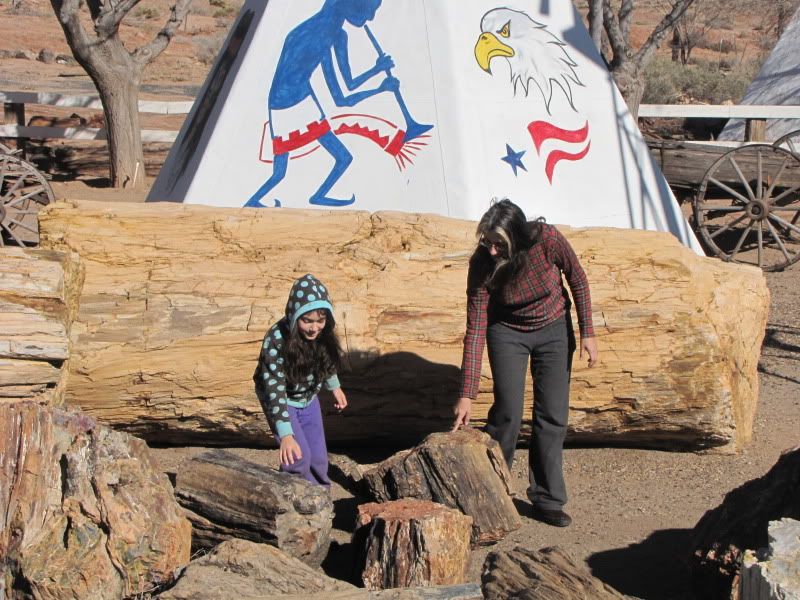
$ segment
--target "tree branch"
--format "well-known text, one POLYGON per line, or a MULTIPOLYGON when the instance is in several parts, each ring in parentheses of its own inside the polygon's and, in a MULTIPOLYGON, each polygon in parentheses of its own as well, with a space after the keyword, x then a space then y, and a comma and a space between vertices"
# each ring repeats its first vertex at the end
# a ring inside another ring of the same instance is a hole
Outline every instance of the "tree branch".
POLYGON ((164 27, 158 32, 152 41, 136 50, 133 55, 134 60, 143 67, 157 58, 164 50, 167 47, 178 28, 187 16, 192 0, 177 0, 176 4, 171 7, 171 15, 164 27))
POLYGON ((80 4, 80 0, 51 0, 51 4, 58 19, 64 31, 68 42, 77 60, 83 63, 88 62, 91 47, 95 40, 89 36, 81 24, 79 16, 80 4))
POLYGON ((667 33, 695 0, 677 0, 674 4, 672 10, 662 20, 656 27, 642 46, 632 58, 637 65, 637 67, 641 67, 647 63, 667 33))
MULTIPOLYGON (((116 2, 110 2, 106 5, 100 0, 101 7, 98 16, 93 18, 97 35, 102 39, 107 39, 117 34, 121 22, 125 17, 141 0, 123 0, 116 2)), ((96 2, 99 0, 92 0, 96 2)))
POLYGON ((611 65, 612 69, 616 68, 630 58, 629 48, 621 29, 617 17, 614 13, 610 4, 611 0, 603 0, 603 22, 612 51, 612 56, 611 65))
POLYGON ((632 17, 634 10, 634 4, 633 0, 622 0, 619 12, 619 16, 618 20, 620 29, 622 33, 626 46, 630 47, 630 32, 632 21, 632 17))

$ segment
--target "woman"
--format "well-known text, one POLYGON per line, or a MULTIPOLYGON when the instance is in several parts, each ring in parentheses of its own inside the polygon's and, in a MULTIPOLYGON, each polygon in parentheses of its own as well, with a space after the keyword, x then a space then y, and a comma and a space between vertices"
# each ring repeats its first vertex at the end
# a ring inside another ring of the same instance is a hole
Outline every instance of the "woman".
POLYGON ((587 354, 589 367, 596 365, 598 353, 592 325, 590 292, 586 276, 570 244, 554 227, 539 220, 529 223, 521 209, 506 198, 492 205, 482 218, 477 229, 479 244, 470 261, 467 289, 467 323, 461 372, 461 394, 454 408, 455 417, 454 430, 469 423, 472 400, 477 396, 484 343, 488 344, 488 354, 494 382, 494 402, 489 412, 485 431, 500 444, 507 464, 511 467, 522 418, 525 376, 529 358, 534 382, 534 407, 532 441, 529 451, 529 484, 527 495, 533 505, 533 517, 552 526, 567 527, 572 520, 563 510, 567 497, 562 469, 563 442, 568 422, 569 380, 575 341, 569 312, 570 301, 562 282, 563 272, 575 300, 581 336, 580 356, 587 354))

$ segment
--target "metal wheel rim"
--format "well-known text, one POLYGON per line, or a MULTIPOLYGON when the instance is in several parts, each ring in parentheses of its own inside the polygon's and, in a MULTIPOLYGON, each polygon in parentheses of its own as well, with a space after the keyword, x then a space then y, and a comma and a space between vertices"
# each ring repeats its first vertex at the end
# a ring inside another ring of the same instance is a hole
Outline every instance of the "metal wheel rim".
POLYGON ((800 130, 795 130, 777 139, 773 144, 773 146, 785 149, 800 157, 800 130))
POLYGON ((703 243, 711 253, 726 261, 757 266, 766 271, 782 270, 800 260, 800 156, 776 145, 752 144, 734 149, 724 154, 709 167, 693 200, 693 209, 695 225, 703 243))
POLYGON ((38 210, 54 200, 54 193, 45 176, 33 165, 10 154, 0 154, 0 246, 13 245, 28 247, 37 245, 39 240, 38 210))

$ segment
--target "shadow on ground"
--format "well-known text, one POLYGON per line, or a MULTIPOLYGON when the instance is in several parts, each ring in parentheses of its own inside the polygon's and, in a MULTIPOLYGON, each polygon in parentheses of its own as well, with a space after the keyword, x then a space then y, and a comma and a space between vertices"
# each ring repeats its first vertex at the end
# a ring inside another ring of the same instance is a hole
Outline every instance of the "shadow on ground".
POLYGON ((691 553, 689 545, 692 529, 668 529, 656 531, 641 542, 621 548, 595 553, 588 558, 586 562, 594 575, 623 594, 649 600, 673 600, 694 598, 691 588, 689 569, 687 560, 691 553))

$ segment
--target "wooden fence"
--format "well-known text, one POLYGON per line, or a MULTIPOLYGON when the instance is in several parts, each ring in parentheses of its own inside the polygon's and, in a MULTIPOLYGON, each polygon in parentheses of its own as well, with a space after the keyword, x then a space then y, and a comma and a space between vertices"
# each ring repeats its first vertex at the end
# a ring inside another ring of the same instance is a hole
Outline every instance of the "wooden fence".
MULTIPOLYGON (((26 126, 25 105, 32 104, 79 108, 102 109, 102 105, 98 96, 78 96, 39 92, 0 92, 0 99, 4 104, 5 124, 0 124, 0 138, 66 139, 77 140, 107 140, 106 129, 83 127, 61 127, 26 126)), ((752 142, 763 141, 767 119, 800 119, 800 106, 734 105, 662 105, 642 104, 639 109, 638 118, 735 118, 747 120, 746 141, 752 142)), ((145 113, 175 115, 189 113, 194 101, 163 102, 159 101, 139 101, 139 111, 145 113)), ((142 130, 142 142, 173 143, 179 132, 167 130, 142 130)))

